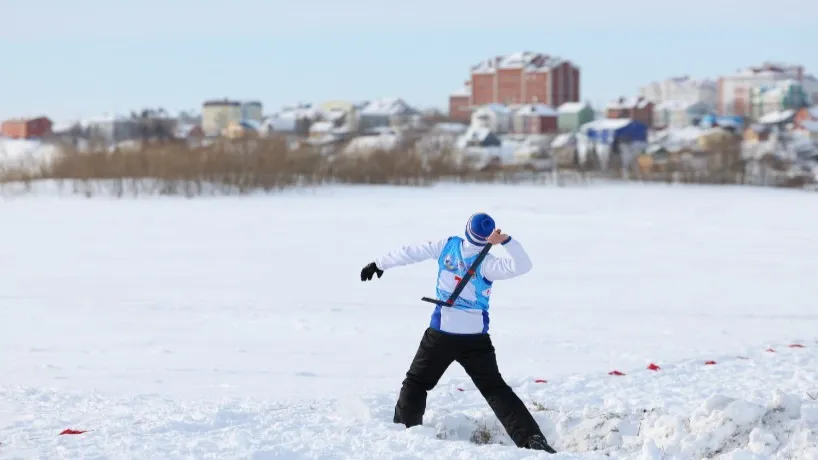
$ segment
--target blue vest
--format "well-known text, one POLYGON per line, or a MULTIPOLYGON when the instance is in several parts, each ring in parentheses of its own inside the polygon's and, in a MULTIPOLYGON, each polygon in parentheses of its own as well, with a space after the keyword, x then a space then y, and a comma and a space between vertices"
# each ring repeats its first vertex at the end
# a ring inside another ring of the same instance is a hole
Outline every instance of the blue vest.
MULTIPOLYGON (((489 301, 492 283, 484 278, 481 265, 461 293, 452 306, 436 306, 431 318, 430 327, 439 331, 456 334, 487 334, 489 327, 489 301)), ((457 284, 466 273, 471 264, 476 259, 477 254, 467 259, 463 258, 461 251, 462 238, 455 236, 449 238, 438 259, 438 272, 436 294, 437 299, 446 301, 449 297, 457 284)))

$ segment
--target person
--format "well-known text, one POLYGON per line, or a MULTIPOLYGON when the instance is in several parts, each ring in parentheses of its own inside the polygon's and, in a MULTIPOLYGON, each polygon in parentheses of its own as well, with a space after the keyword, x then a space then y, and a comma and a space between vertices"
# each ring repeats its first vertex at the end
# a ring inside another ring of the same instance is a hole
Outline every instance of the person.
POLYGON ((489 333, 489 300, 494 282, 518 277, 532 270, 532 262, 520 242, 496 228, 494 219, 486 213, 475 213, 467 220, 464 238, 456 236, 416 245, 405 245, 374 260, 361 270, 361 281, 371 281, 376 274, 379 279, 386 270, 437 258, 438 266, 436 298, 445 302, 486 244, 503 245, 509 258, 499 258, 488 253, 451 307, 437 305, 403 382, 395 408, 393 422, 409 427, 421 425, 426 408, 427 393, 434 388, 448 367, 456 361, 464 368, 517 447, 555 452, 547 442, 538 424, 520 399, 507 384, 499 372, 495 351, 489 333))

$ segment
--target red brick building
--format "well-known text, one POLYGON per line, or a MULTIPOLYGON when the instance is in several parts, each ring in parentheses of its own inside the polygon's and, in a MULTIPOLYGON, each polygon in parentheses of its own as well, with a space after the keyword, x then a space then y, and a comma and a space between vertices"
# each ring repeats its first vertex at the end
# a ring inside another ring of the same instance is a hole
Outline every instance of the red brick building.
POLYGON ((16 139, 27 139, 44 137, 50 135, 52 131, 52 121, 46 117, 39 117, 31 119, 16 119, 4 121, 0 127, 0 132, 3 136, 16 139))
POLYGON ((622 97, 608 104, 606 108, 606 117, 612 119, 631 119, 642 122, 650 128, 653 124, 654 104, 650 101, 641 96, 628 99, 622 97))
POLYGON ((505 56, 500 56, 482 62, 471 67, 471 78, 466 90, 450 96, 450 114, 453 118, 466 119, 465 113, 475 107, 493 103, 508 105, 538 103, 546 104, 555 108, 566 102, 580 102, 580 69, 568 60, 539 53, 529 52, 518 52, 505 56), (468 109, 465 109, 465 93, 469 96, 468 109))

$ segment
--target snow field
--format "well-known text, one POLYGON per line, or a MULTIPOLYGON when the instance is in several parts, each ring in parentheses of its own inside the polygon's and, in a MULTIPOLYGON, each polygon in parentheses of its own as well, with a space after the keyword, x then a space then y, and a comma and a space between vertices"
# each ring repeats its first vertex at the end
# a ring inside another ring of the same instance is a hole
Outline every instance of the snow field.
POLYGON ((454 364, 430 395, 426 426, 406 431, 391 424, 392 407, 401 381, 432 311, 419 297, 433 293, 434 262, 395 269, 369 284, 358 281, 361 266, 399 244, 457 234, 472 211, 486 210, 531 253, 535 268, 528 276, 498 284, 493 293, 491 330, 502 374, 532 408, 545 433, 566 458, 736 458, 816 458, 816 392, 818 267, 817 202, 813 194, 769 189, 649 186, 632 184, 570 188, 482 186, 441 186, 425 189, 350 187, 292 191, 269 197, 194 199, 81 199, 48 195, 4 200, 0 273, 0 373, 0 458, 535 458, 538 454, 514 448, 463 371, 454 364), (95 431, 72 436, 58 436, 66 428, 95 431), (656 373, 645 368, 652 362, 662 367, 656 373))

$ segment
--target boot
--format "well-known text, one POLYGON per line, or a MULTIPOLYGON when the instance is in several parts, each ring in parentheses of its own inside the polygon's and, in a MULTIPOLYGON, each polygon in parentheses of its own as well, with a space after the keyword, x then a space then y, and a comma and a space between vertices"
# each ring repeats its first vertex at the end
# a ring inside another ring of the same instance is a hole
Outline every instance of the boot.
POLYGON ((539 450, 544 451, 548 453, 557 453, 547 442, 544 436, 537 434, 538 435, 533 435, 529 438, 524 447, 528 449, 535 450, 539 450))

